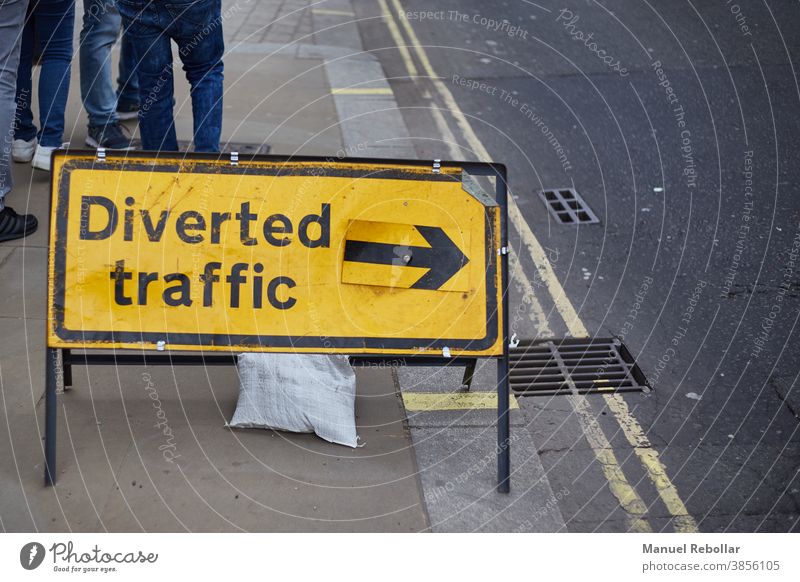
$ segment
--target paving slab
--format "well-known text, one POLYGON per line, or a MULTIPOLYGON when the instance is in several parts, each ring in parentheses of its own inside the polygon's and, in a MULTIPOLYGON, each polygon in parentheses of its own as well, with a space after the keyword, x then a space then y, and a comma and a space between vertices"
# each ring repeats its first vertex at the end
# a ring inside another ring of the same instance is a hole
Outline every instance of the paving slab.
MULTIPOLYGON (((433 532, 486 531, 509 532, 547 532, 566 531, 559 505, 570 493, 570 487, 553 488, 542 464, 533 437, 527 429, 529 422, 521 408, 510 410, 511 439, 511 493, 497 494, 497 410, 477 409, 406 412, 420 469, 420 474, 433 532)), ((464 368, 455 366, 425 368, 403 367, 397 369, 397 379, 403 393, 420 393, 443 394, 463 391, 462 383, 464 368)), ((496 364, 490 360, 478 360, 470 392, 496 394, 496 364)))
POLYGON ((40 247, 8 247, 13 250, 6 260, 0 263, 0 317, 23 317, 40 318, 44 317, 46 301, 46 278, 47 250, 40 247))
POLYGON ((555 532, 565 529, 558 503, 560 499, 570 494, 569 490, 552 491, 529 434, 523 430, 513 431, 511 438, 512 486, 509 495, 496 492, 496 428, 490 425, 483 427, 411 428, 429 514, 433 531, 463 532, 467 531, 502 532, 555 532))
POLYGON ((35 528, 56 531, 424 531, 428 525, 413 452, 400 403, 387 370, 358 370, 357 423, 363 446, 353 449, 329 443, 314 436, 263 430, 233 430, 223 426, 235 407, 238 381, 234 369, 181 368, 178 374, 166 368, 131 367, 75 369, 75 387, 59 397, 59 442, 58 483, 54 489, 42 486, 41 402, 36 414, 7 414, 8 430, 1 430, 2 472, 5 486, 0 498, 4 527, 9 531, 23 531, 35 528), (13 449, 6 439, 13 434, 13 449))

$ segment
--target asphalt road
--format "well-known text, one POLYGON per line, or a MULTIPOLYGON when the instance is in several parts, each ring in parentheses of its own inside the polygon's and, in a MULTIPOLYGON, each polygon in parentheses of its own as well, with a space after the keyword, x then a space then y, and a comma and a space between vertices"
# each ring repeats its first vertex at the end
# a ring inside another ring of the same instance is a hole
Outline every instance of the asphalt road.
MULTIPOLYGON (((608 440, 625 479, 646 506, 645 520, 656 531, 679 529, 663 483, 649 470, 641 449, 655 450, 679 498, 701 531, 800 531, 800 408, 798 322, 800 315, 800 148, 798 116, 800 94, 795 63, 800 63, 800 7, 787 2, 741 3, 719 1, 661 3, 617 1, 561 3, 387 0, 394 28, 410 48, 401 52, 379 2, 355 1, 365 46, 381 60, 421 158, 480 158, 458 120, 458 108, 493 159, 508 165, 511 192, 528 225, 544 248, 560 285, 591 335, 621 337, 654 387, 652 394, 623 397, 650 442, 636 450, 618 418, 599 395, 587 397, 591 412, 608 440), (556 224, 538 197, 542 188, 574 186, 601 220, 598 224, 581 226, 556 224), (448 104, 430 76, 433 70, 458 104, 448 104)), ((553 491, 561 491, 558 504, 570 531, 625 531, 631 529, 631 512, 587 436, 571 400, 558 398, 520 398, 527 423, 553 491)), ((531 289, 544 314, 514 318, 513 330, 522 337, 565 336, 569 330, 561 304, 538 273, 518 228, 512 231, 513 245, 529 285, 513 285, 512 303, 529 305, 531 289)))

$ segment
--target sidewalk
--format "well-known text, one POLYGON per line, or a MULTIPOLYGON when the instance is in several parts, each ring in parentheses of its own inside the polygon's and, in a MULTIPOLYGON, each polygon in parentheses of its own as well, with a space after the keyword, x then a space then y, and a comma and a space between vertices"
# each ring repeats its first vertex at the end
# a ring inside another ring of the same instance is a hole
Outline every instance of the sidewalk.
MULTIPOLYGON (((43 436, 44 331, 49 190, 49 176, 26 165, 15 165, 15 189, 7 199, 18 211, 33 212, 40 220, 39 231, 26 239, 0 245, 0 382, 2 389, 0 432, 0 530, 11 531, 422 531, 429 525, 402 401, 389 370, 359 371, 356 412, 364 448, 348 449, 310 436, 264 431, 232 431, 223 427, 235 407, 238 380, 233 369, 105 367, 74 370, 74 388, 59 397, 58 486, 44 488, 41 440, 43 436)), ((362 91, 334 94, 331 88, 389 89, 378 61, 362 53, 356 24, 336 25, 353 20, 349 0, 326 2, 323 10, 309 10, 307 0, 222 2, 227 44, 223 141, 267 145, 273 154, 294 154, 414 157, 407 132, 389 91, 362 91), (364 114, 386 110, 379 123, 364 114)), ((87 123, 80 104, 76 57, 67 114, 70 147, 83 148, 87 123)), ((179 140, 191 136, 191 111, 185 81, 176 78, 176 118, 179 140)))

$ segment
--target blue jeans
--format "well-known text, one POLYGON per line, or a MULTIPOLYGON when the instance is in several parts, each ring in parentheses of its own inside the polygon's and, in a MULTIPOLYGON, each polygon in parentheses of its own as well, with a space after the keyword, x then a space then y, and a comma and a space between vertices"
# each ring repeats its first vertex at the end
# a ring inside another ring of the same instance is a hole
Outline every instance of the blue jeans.
POLYGON ((222 59, 224 48, 220 0, 116 0, 126 30, 133 42, 138 60, 139 95, 140 99, 139 126, 143 149, 178 151, 173 114, 174 94, 171 40, 176 42, 187 79, 191 87, 195 152, 218 152, 222 120, 223 73, 222 59))
POLYGON ((0 210, 4 209, 4 198, 10 192, 13 185, 11 166, 11 153, 14 134, 15 96, 17 80, 17 72, 22 32, 29 0, 5 0, 0 9, 0 210))
POLYGON ((132 42, 128 35, 122 36, 118 83, 119 91, 115 91, 112 82, 111 59, 111 51, 121 30, 121 18, 113 0, 84 0, 84 10, 79 49, 81 94, 84 107, 87 112, 90 126, 102 126, 117 120, 116 109, 118 100, 127 102, 138 103, 138 86, 135 71, 136 65, 135 54, 131 46, 132 42))
POLYGON ((39 0, 31 2, 23 31, 18 69, 16 95, 17 109, 17 123, 15 131, 15 139, 31 140, 38 135, 31 109, 34 42, 38 43, 39 52, 41 56, 41 72, 38 87, 38 102, 40 126, 38 136, 40 145, 51 147, 61 147, 64 130, 64 113, 68 97, 73 49, 74 0, 39 0))

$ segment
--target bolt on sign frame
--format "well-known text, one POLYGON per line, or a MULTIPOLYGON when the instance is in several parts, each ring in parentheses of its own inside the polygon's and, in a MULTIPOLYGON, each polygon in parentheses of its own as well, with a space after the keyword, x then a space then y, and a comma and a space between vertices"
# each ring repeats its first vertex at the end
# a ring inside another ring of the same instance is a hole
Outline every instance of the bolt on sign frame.
POLYGON ((493 163, 387 160, 382 159, 220 155, 191 153, 111 152, 58 150, 53 154, 48 278, 45 428, 45 483, 55 483, 57 392, 60 376, 65 388, 72 386, 72 365, 235 365, 237 352, 339 353, 350 355, 353 365, 457 365, 472 370, 477 358, 497 359, 498 421, 498 491, 508 492, 510 480, 507 195, 505 166, 493 163), (492 185, 495 196, 488 196, 480 183, 492 185))

